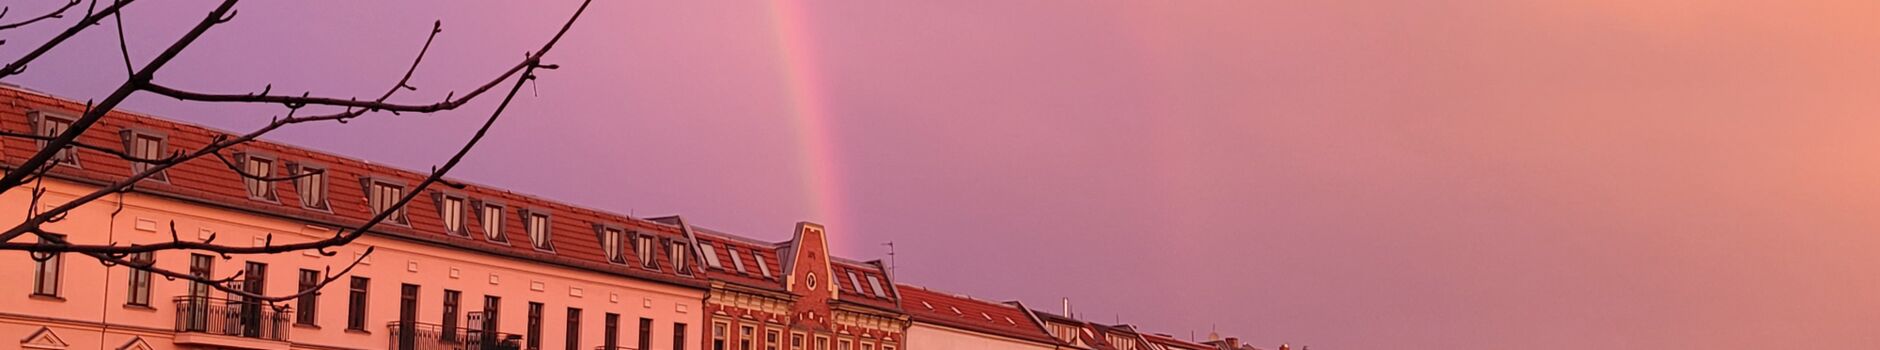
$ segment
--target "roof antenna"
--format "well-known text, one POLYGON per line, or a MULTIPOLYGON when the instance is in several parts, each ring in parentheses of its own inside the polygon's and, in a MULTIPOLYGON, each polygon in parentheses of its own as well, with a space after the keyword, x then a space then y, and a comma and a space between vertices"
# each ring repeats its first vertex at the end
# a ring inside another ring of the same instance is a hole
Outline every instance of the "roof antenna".
POLYGON ((887 246, 889 251, 887 254, 889 256, 890 260, 888 268, 891 275, 893 273, 896 266, 895 259, 895 244, 893 241, 889 241, 881 245, 887 246))

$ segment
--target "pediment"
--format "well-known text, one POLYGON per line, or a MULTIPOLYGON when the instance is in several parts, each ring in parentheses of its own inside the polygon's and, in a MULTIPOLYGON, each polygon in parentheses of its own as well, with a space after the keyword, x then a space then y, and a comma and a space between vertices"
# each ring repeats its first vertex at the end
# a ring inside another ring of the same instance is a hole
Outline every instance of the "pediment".
POLYGON ((62 350, 67 348, 68 344, 64 341, 48 327, 41 327, 41 328, 25 338, 21 340, 21 348, 26 349, 55 350, 62 350))

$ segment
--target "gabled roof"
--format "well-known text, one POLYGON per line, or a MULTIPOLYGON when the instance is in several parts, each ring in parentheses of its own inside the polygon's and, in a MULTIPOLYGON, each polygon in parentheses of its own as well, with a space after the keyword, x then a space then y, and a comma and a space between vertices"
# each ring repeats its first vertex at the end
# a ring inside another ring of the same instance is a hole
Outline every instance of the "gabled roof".
POLYGON ((902 302, 903 310, 917 322, 927 322, 987 334, 1022 340, 1053 344, 1058 343, 1042 326, 1033 321, 1023 310, 1008 304, 991 302, 910 285, 899 285, 903 297, 902 302))
MULTIPOLYGON (((436 197, 429 192, 418 196, 405 207, 410 224, 381 223, 373 228, 374 233, 632 277, 695 287, 703 286, 703 280, 673 272, 668 259, 658 259, 658 269, 646 270, 635 264, 614 264, 606 260, 593 224, 609 224, 667 239, 682 238, 676 228, 628 216, 556 202, 496 188, 449 179, 464 186, 457 190, 438 183, 425 191, 460 194, 475 202, 504 203, 506 243, 484 240, 479 215, 474 209, 466 219, 468 237, 445 233, 436 197), (552 252, 533 248, 518 209, 545 210, 551 214, 552 252)), ((271 182, 277 201, 250 199, 242 177, 215 158, 188 161, 166 170, 168 182, 142 181, 136 187, 136 191, 211 205, 346 228, 363 223, 373 215, 367 203, 364 179, 379 179, 414 186, 428 174, 395 168, 346 157, 258 139, 229 149, 228 153, 264 154, 275 158, 275 175, 286 175, 286 162, 325 167, 328 185, 326 209, 303 208, 293 180, 271 182)), ((168 150, 196 150, 218 136, 235 134, 200 126, 118 110, 110 112, 77 140, 82 143, 106 147, 123 147, 120 130, 139 130, 163 135, 168 150)), ((0 99, 10 100, 0 111, 0 129, 20 133, 32 133, 31 115, 41 113, 77 118, 86 107, 82 102, 58 98, 13 86, 0 85, 0 99)), ((130 162, 99 151, 79 148, 79 167, 55 166, 51 176, 80 182, 106 183, 130 176, 130 162)), ((11 168, 23 162, 40 148, 35 141, 21 138, 0 138, 0 162, 11 168)))

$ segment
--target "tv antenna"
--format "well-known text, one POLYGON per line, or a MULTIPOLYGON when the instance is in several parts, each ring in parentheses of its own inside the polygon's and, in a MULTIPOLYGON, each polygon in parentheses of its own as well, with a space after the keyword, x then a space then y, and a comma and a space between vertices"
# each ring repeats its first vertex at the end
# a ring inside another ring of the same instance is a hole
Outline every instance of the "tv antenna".
POLYGON ((890 273, 892 273, 896 266, 895 261, 895 244, 892 240, 882 244, 888 248, 888 252, 887 254, 890 259, 888 267, 890 273))

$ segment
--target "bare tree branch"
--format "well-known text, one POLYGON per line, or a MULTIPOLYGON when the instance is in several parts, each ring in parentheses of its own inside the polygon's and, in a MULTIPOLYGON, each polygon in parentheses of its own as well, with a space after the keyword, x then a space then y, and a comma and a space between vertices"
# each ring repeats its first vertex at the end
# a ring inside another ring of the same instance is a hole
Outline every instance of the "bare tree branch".
MULTIPOLYGON (((82 0, 70 0, 67 4, 49 13, 23 21, 9 24, 0 24, 0 31, 12 29, 29 25, 43 20, 55 18, 63 18, 63 13, 79 4, 82 0)), ((4 16, 1 12, 0 16, 4 16)))
POLYGON ((112 4, 96 12, 91 12, 85 17, 70 27, 33 50, 27 54, 0 68, 0 79, 19 74, 23 72, 29 63, 61 44, 74 35, 94 25, 105 17, 115 14, 123 8, 136 0, 113 0, 112 4))

